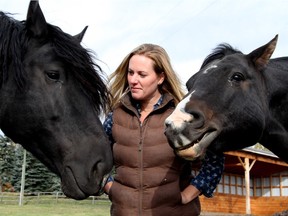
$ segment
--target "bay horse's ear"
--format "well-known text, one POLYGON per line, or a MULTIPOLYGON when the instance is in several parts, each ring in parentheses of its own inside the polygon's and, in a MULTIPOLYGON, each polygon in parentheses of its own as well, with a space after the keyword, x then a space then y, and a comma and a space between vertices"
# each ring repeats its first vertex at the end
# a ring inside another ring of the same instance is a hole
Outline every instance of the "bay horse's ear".
POLYGON ((29 6, 26 21, 26 27, 29 31, 30 30, 34 37, 39 37, 47 35, 48 31, 47 27, 47 23, 40 7, 38 0, 31 0, 29 6))
POLYGON ((265 67, 268 63, 276 47, 277 42, 278 38, 278 35, 276 35, 270 42, 253 51, 249 54, 248 53, 248 58, 250 58, 254 64, 257 69, 260 70, 264 69, 265 67))
POLYGON ((72 36, 80 43, 81 42, 83 38, 88 27, 87 25, 79 34, 72 36))

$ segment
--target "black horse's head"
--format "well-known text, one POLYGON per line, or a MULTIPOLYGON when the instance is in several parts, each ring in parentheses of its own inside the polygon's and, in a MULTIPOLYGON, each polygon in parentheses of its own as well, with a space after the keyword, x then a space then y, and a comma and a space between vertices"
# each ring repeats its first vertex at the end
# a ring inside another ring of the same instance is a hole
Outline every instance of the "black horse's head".
POLYGON ((165 133, 171 146, 175 149, 177 154, 187 159, 192 160, 199 158, 203 156, 207 148, 215 152, 220 152, 239 149, 256 144, 260 139, 265 129, 265 123, 268 112, 264 81, 262 74, 276 46, 277 36, 265 45, 246 55, 226 44, 222 44, 210 55, 206 58, 199 72, 192 76, 186 84, 189 92, 178 105, 175 110, 165 121, 167 127, 165 133))
POLYGON ((63 192, 68 196, 77 199, 83 199, 93 194, 97 194, 100 189, 103 177, 110 172, 113 165, 111 147, 98 116, 109 103, 109 94, 100 74, 101 70, 92 59, 92 53, 82 47, 80 43, 85 32, 86 28, 79 35, 71 36, 60 29, 47 23, 37 1, 31 1, 29 7, 26 21, 18 22, 0 11, 0 127, 4 133, 14 141, 22 145, 61 178, 63 192))

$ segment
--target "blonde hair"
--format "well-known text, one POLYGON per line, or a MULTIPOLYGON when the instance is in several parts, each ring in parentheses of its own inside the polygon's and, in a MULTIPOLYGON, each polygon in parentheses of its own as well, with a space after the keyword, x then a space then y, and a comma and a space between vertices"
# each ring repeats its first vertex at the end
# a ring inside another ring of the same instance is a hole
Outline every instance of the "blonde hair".
POLYGON ((160 46, 152 44, 142 44, 133 50, 126 56, 118 67, 115 72, 110 75, 109 80, 110 86, 109 86, 112 99, 112 108, 114 108, 119 101, 122 96, 128 91, 128 84, 127 77, 129 62, 132 56, 137 54, 138 55, 143 55, 153 60, 154 64, 154 68, 155 72, 159 75, 163 72, 165 76, 164 82, 159 86, 159 91, 162 93, 167 93, 171 94, 174 99, 175 104, 179 103, 184 95, 184 91, 182 89, 181 81, 177 76, 171 65, 169 57, 165 49, 160 46))

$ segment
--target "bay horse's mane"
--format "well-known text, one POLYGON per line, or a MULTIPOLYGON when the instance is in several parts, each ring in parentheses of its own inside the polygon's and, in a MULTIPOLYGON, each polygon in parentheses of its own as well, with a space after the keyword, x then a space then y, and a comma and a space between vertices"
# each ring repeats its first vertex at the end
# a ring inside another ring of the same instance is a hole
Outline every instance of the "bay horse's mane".
MULTIPOLYGON (((49 35, 46 39, 43 39, 42 43, 44 44, 48 42, 53 46, 56 54, 62 61, 66 63, 69 69, 67 71, 79 81, 82 89, 89 98, 98 113, 102 110, 106 110, 109 105, 109 93, 106 86, 103 81, 104 75, 100 66, 93 61, 94 53, 90 50, 83 48, 77 40, 70 35, 64 32, 58 27, 47 23, 49 35)), ((18 21, 9 16, 12 14, 5 13, 0 11, 0 21, 1 25, 0 38, 0 89, 7 80, 8 76, 9 65, 14 65, 14 79, 20 89, 25 88, 25 80, 26 78, 23 63, 22 61, 27 50, 31 37, 30 32, 26 29, 25 24, 26 21, 18 21)))
POLYGON ((220 43, 214 50, 213 48, 213 52, 206 57, 203 62, 201 66, 201 68, 202 68, 211 62, 215 60, 219 60, 223 58, 224 56, 236 53, 241 53, 242 55, 242 52, 234 48, 230 45, 227 43, 220 43))

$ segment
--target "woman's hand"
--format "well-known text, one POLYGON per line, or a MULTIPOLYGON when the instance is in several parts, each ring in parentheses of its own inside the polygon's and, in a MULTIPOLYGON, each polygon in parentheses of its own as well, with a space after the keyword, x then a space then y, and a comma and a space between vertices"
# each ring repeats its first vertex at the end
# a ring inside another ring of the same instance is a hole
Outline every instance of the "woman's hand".
POLYGON ((192 185, 187 186, 181 193, 182 199, 182 204, 186 204, 190 202, 194 199, 199 196, 201 192, 194 186, 192 185))
POLYGON ((104 187, 104 191, 108 196, 109 194, 109 192, 111 187, 113 183, 113 181, 109 181, 109 183, 108 181, 104 187))

